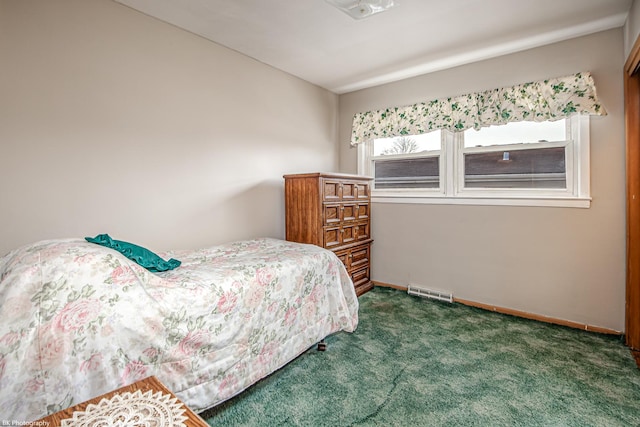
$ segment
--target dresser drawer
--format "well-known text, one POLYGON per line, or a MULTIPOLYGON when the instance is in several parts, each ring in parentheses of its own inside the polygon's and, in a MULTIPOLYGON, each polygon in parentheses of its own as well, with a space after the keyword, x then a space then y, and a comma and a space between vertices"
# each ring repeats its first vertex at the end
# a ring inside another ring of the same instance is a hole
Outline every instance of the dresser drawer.
POLYGON ((357 222, 355 228, 355 240, 360 241, 366 240, 370 239, 371 235, 370 234, 370 223, 368 222, 357 222))
POLYGON ((342 237, 341 228, 338 224, 337 226, 325 227, 323 229, 323 242, 325 248, 329 249, 340 246, 342 243, 342 237))
POLYGON ((368 207, 365 209, 361 209, 360 205, 355 203, 346 203, 323 203, 323 211, 324 225, 330 225, 341 222, 351 222, 357 220, 361 211, 368 212, 368 207))
POLYGON ((370 197, 370 185, 367 183, 358 182, 357 184, 356 182, 356 198, 359 199, 363 199, 368 200, 370 197))
POLYGON ((341 201, 341 186, 342 184, 340 180, 326 179, 322 179, 321 182, 322 199, 329 202, 334 201, 341 201))
POLYGON ((343 262, 349 273, 369 266, 370 258, 370 243, 359 245, 345 249, 338 249, 334 251, 337 257, 343 262))
POLYGON ((344 265, 347 270, 349 269, 349 262, 348 251, 346 250, 344 251, 335 251, 336 255, 344 265))
POLYGON ((355 242, 358 238, 358 229, 359 231, 358 225, 353 223, 351 224, 343 223, 341 227, 341 244, 347 244, 355 242))
POLYGON ((371 246, 367 245, 363 247, 358 247, 350 250, 349 258, 350 258, 349 266, 351 270, 358 269, 364 266, 368 266, 369 262, 370 254, 370 247, 371 246))
POLYGON ((362 269, 352 272, 351 276, 354 286, 356 289, 363 286, 370 284, 370 270, 368 266, 362 269))
POLYGON ((341 199, 345 201, 349 201, 357 199, 357 190, 358 182, 342 181, 341 192, 341 199))
POLYGON ((345 221, 353 221, 357 219, 359 211, 359 207, 357 204, 353 203, 343 203, 341 208, 342 212, 342 220, 345 221))
POLYGON ((368 220, 370 215, 369 212, 369 204, 367 203, 357 203, 356 206, 356 216, 355 214, 356 219, 361 220, 368 220))
POLYGON ((322 200, 326 202, 342 201, 369 200, 369 185, 358 181, 342 180, 337 179, 323 178, 321 187, 322 191, 322 200))
POLYGON ((330 225, 342 222, 342 204, 323 204, 323 209, 324 225, 330 225))

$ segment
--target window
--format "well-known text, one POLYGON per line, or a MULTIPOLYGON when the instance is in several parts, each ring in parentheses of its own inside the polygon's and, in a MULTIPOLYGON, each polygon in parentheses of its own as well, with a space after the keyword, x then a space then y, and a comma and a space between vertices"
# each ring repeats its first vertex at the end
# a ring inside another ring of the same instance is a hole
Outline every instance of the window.
POLYGON ((376 139, 359 145, 359 173, 374 177, 373 200, 380 202, 482 204, 589 207, 589 115, 575 115, 568 119, 540 122, 516 122, 453 133, 447 130, 439 130, 424 134, 376 139))
POLYGON ((479 131, 471 129, 464 132, 462 140, 461 156, 460 160, 464 171, 464 188, 513 188, 566 189, 566 158, 571 156, 569 138, 567 131, 567 119, 551 122, 516 122, 501 126, 494 126, 483 128, 479 131))
POLYGON ((440 173, 441 131, 435 131, 426 134, 374 140, 373 149, 373 155, 375 183, 375 188, 382 189, 421 188, 440 188, 440 173))

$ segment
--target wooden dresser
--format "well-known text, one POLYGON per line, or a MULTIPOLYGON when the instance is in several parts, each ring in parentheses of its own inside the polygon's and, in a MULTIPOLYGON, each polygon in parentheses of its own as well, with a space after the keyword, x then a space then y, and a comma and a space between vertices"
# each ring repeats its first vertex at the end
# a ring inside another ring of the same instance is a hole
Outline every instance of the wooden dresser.
POLYGON ((370 278, 370 254, 372 241, 371 234, 370 211, 371 207, 370 192, 372 178, 364 176, 328 173, 310 173, 306 174, 285 175, 285 209, 286 239, 295 242, 315 244, 335 252, 345 265, 352 279, 358 296, 374 288, 370 278))

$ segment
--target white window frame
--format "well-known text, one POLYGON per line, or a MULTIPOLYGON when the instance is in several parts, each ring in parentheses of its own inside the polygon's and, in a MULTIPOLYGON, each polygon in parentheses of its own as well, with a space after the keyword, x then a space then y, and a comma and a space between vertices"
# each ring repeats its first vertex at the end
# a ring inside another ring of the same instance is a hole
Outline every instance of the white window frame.
MULTIPOLYGON (((537 148, 561 146, 565 146, 566 182, 566 189, 518 189, 464 188, 464 154, 468 152, 513 151, 532 147, 529 143, 510 146, 501 146, 465 148, 462 133, 454 133, 443 130, 441 134, 442 142, 440 151, 434 151, 421 155, 394 155, 392 159, 409 158, 416 158, 436 155, 440 155, 440 187, 432 189, 372 189, 372 201, 382 203, 454 204, 471 205, 540 206, 589 208, 591 203, 590 190, 590 154, 589 115, 574 115, 567 119, 567 132, 566 141, 535 144, 537 148)), ((373 140, 358 144, 358 174, 374 176, 373 140)), ((378 161, 384 160, 378 155, 378 161)))

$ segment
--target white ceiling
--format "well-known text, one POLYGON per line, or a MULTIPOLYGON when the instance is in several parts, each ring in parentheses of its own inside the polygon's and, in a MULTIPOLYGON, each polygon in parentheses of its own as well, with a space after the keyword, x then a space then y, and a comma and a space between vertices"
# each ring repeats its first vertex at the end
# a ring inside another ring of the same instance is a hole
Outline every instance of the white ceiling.
POLYGON ((623 26, 632 0, 396 0, 397 6, 386 12, 361 20, 355 20, 322 0, 114 0, 134 9, 194 33, 300 78, 339 94, 377 85, 596 32, 623 26))

